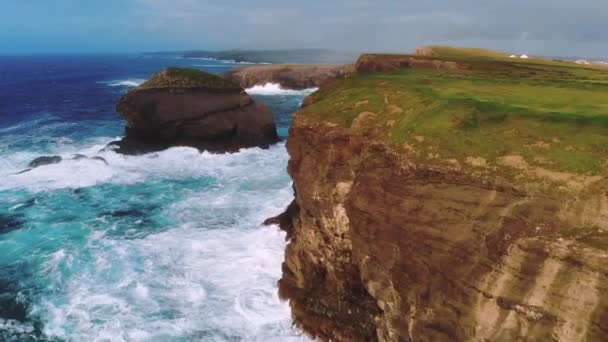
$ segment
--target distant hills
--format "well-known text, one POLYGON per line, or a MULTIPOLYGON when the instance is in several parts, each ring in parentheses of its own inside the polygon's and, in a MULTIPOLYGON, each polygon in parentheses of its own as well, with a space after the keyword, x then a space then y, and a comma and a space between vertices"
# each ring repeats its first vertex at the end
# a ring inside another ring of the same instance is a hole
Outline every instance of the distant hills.
POLYGON ((270 63, 275 64, 279 63, 296 64, 345 64, 354 63, 359 55, 359 52, 345 51, 340 51, 324 49, 284 49, 282 50, 235 50, 213 51, 198 50, 188 51, 158 52, 148 53, 145 55, 178 55, 187 58, 211 58, 219 60, 229 60, 242 63, 270 63))

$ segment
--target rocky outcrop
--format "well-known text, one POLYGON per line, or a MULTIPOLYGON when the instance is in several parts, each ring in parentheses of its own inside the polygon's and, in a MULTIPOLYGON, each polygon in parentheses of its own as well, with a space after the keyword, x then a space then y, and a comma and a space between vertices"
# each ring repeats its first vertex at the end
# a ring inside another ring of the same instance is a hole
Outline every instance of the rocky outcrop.
POLYGON ((289 208, 289 220, 281 219, 291 232, 279 287, 282 298, 289 299, 295 324, 322 340, 350 341, 605 341, 608 336, 608 213, 607 180, 600 180, 589 187, 572 189, 550 181, 539 183, 516 182, 496 172, 489 177, 458 167, 439 166, 419 160, 411 160, 405 155, 350 129, 296 115, 287 144, 290 159, 288 170, 294 181, 295 201, 289 208))
POLYGON ((190 146, 215 152, 235 151, 240 148, 258 146, 265 147, 278 141, 274 120, 271 112, 262 104, 256 103, 238 85, 214 75, 191 69, 170 68, 157 74, 140 86, 131 90, 121 98, 115 109, 127 122, 125 138, 116 143, 118 152, 132 154, 160 150, 173 146, 190 146))
POLYGON ((33 168, 35 168, 41 166, 60 163, 62 161, 62 157, 60 156, 40 156, 42 157, 38 157, 31 161, 28 165, 28 167, 33 168))
POLYGON ((353 67, 348 65, 265 65, 263 66, 252 66, 238 67, 231 70, 224 74, 224 78, 239 85, 244 88, 249 88, 258 85, 264 85, 268 83, 280 84, 282 88, 298 90, 317 87, 329 80, 349 76, 353 71, 353 67))
POLYGON ((402 69, 428 69, 453 71, 458 70, 470 70, 474 67, 470 63, 426 58, 427 55, 416 56, 406 55, 385 55, 363 54, 358 60, 355 65, 355 70, 360 73, 379 72, 390 72, 402 69))

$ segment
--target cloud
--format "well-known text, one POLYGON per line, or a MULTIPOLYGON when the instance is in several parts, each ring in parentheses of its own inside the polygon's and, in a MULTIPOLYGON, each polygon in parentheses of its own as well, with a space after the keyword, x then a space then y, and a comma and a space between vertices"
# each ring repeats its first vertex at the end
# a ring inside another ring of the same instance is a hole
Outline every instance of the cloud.
MULTIPOLYGON (((495 48, 522 50, 542 54, 568 54, 572 49, 587 54, 608 55, 608 35, 603 30, 605 20, 608 16, 608 2, 597 0, 459 0, 311 0, 298 2, 281 0, 112 0, 86 6, 75 0, 55 0, 52 7, 45 1, 5 0, 11 3, 4 12, 18 11, 17 16, 30 14, 30 20, 41 26, 39 34, 49 35, 47 26, 90 31, 100 36, 100 43, 111 40, 116 47, 125 46, 131 49, 264 48, 319 47, 358 50, 404 51, 422 44, 479 45, 495 48), (103 35, 103 30, 120 31, 120 37, 103 35), (51 15, 31 16, 38 11, 51 15)), ((25 31, 24 24, 9 21, 0 25, 3 31, 19 28, 25 31)), ((58 28, 55 40, 63 33, 58 28)))

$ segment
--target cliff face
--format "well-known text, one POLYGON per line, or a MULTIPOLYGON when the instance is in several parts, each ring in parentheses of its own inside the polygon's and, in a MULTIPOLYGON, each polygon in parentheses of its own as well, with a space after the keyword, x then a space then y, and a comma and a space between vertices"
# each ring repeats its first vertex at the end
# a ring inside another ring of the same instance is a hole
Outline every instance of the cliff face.
POLYGON ((258 85, 264 85, 268 83, 280 84, 284 89, 293 89, 297 90, 317 87, 329 80, 348 76, 353 70, 352 66, 332 65, 266 65, 262 66, 248 66, 235 68, 227 72, 224 76, 224 78, 239 85, 244 88, 249 88, 258 85))
POLYGON ((121 98, 116 108, 126 121, 126 137, 118 143, 118 151, 125 153, 138 153, 164 149, 171 146, 191 146, 216 152, 233 151, 242 147, 267 146, 278 141, 273 115, 264 105, 256 103, 239 86, 215 76, 195 70, 183 69, 169 69, 155 75, 142 85, 130 91, 121 98))
POLYGON ((279 288, 282 298, 289 299, 296 325, 326 341, 606 341, 608 337, 608 154, 608 101, 604 88, 605 69, 582 69, 573 63, 537 59, 515 63, 503 53, 485 50, 432 47, 431 52, 417 51, 421 56, 363 55, 356 64, 357 72, 347 78, 328 82, 304 101, 304 106, 295 116, 286 147, 291 157, 288 170, 294 181, 295 201, 277 221, 288 231, 289 242, 279 288))
POLYGON ((293 179, 296 198, 290 209, 291 221, 284 225, 289 231, 290 240, 286 252, 280 295, 289 300, 296 323, 309 333, 324 340, 353 341, 605 341, 608 336, 608 199, 605 192, 590 189, 608 189, 606 180, 599 180, 585 188, 567 188, 551 182, 540 183, 514 182, 511 178, 472 172, 468 168, 440 166, 415 160, 351 128, 344 128, 332 123, 309 119, 298 113, 291 128, 287 148, 291 157, 288 170, 293 179))

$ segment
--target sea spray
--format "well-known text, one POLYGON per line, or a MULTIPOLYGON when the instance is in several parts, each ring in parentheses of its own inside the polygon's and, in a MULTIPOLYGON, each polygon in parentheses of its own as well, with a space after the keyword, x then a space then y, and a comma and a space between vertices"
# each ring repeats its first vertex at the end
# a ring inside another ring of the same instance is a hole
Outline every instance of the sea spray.
MULTIPOLYGON (((287 158, 283 142, 265 150, 256 148, 220 155, 179 147, 156 153, 136 156, 123 156, 103 147, 123 134, 123 123, 114 111, 115 102, 129 87, 168 65, 190 65, 193 61, 158 58, 74 58, 70 60, 28 64, 14 70, 23 83, 0 89, 3 93, 15 95, 16 101, 4 104, 0 111, 11 115, 0 123, 0 225, 5 228, 0 235, 0 340, 87 340, 140 341, 160 340, 183 341, 198 340, 299 341, 308 339, 293 330, 288 305, 278 300, 275 284, 280 276, 286 237, 277 227, 261 227, 262 220, 281 212, 292 199, 291 181, 286 172, 287 158), (63 157, 60 163, 42 166, 17 176, 33 159, 46 155, 63 157), (74 154, 103 157, 108 164, 88 158, 72 160, 74 154)), ((304 95, 253 95, 272 109, 280 132, 285 138, 291 115, 298 107, 304 95)), ((231 66, 218 62, 219 67, 208 67, 220 73, 231 66)))

